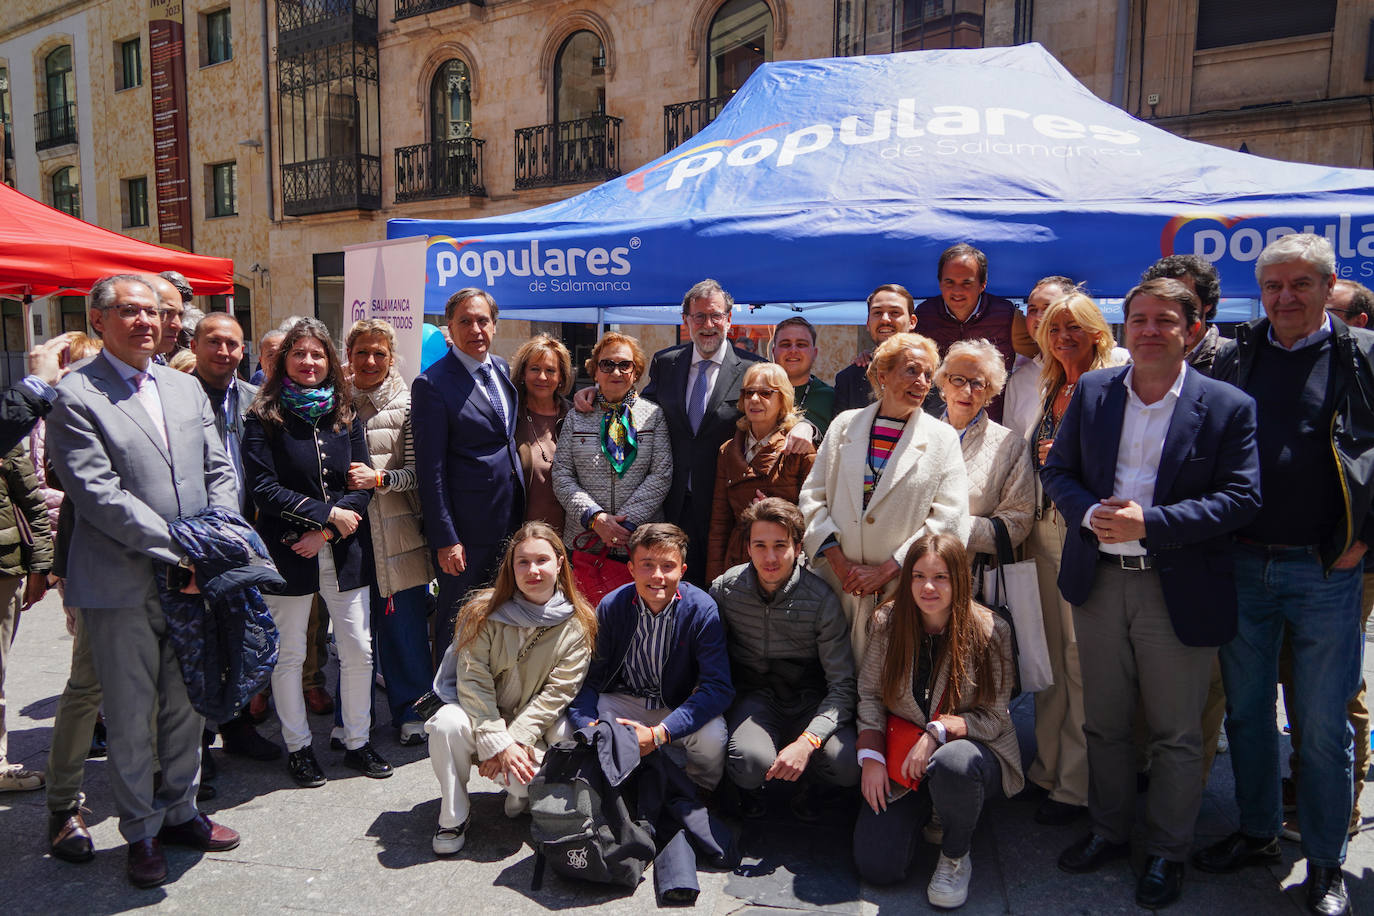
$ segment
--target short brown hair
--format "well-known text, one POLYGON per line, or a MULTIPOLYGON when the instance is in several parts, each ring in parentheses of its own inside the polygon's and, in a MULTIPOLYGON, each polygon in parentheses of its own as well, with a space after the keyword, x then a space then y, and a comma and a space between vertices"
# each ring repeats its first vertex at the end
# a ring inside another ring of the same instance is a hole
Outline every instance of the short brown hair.
POLYGON ((676 550, 684 563, 687 555, 688 537, 684 531, 676 525, 665 522, 654 522, 640 525, 631 533, 627 545, 628 554, 633 559, 637 548, 651 549, 657 547, 666 547, 676 550))
POLYGON ((1123 318, 1129 318, 1131 303, 1136 296, 1142 295, 1177 304, 1181 308, 1186 327, 1190 329, 1199 321, 1202 309, 1199 297, 1180 280, 1166 277, 1158 277, 1139 284, 1129 291, 1123 301, 1123 318))
POLYGON ((816 329, 807 319, 801 316, 793 316, 782 320, 774 328, 773 338, 775 341, 777 336, 785 327, 798 326, 805 328, 810 335, 812 340, 813 346, 817 345, 818 337, 816 329))
POLYGON ((958 243, 948 248, 940 255, 937 268, 937 281, 942 279, 945 266, 952 260, 972 259, 975 263, 979 282, 986 285, 988 272, 988 264, 986 254, 969 243, 958 243))
POLYGON ((752 536, 752 525, 756 522, 767 522, 779 525, 787 531, 790 540, 795 544, 800 545, 804 539, 805 525, 803 517, 798 507, 791 502, 780 497, 769 497, 750 504, 740 515, 738 521, 739 528, 744 532, 746 545, 752 536))
POLYGON ((454 313, 458 305, 470 298, 480 298, 488 305, 492 321, 498 320, 499 309, 493 297, 486 291, 480 288, 468 287, 459 290, 450 296, 445 305, 445 324, 451 322, 454 313))
POLYGON ((915 311, 914 296, 902 285, 894 283, 886 283, 878 286, 871 291, 866 300, 866 307, 871 307, 872 302, 876 295, 882 292, 892 292, 897 294, 906 302, 909 313, 914 315, 915 311))
POLYGON ((525 372, 529 364, 535 357, 546 354, 552 355, 559 368, 560 380, 557 390, 558 395, 566 396, 572 389, 574 382, 574 376, 570 352, 562 342, 547 334, 537 334, 519 348, 514 357, 511 372, 511 379, 521 399, 526 398, 525 372))
POLYGON ((586 370, 589 376, 595 376, 596 365, 604 348, 609 345, 617 343, 627 346, 631 351, 631 359, 634 364, 636 382, 643 376, 647 363, 647 358, 641 346, 635 337, 614 331, 608 331, 597 341, 586 363, 586 370))

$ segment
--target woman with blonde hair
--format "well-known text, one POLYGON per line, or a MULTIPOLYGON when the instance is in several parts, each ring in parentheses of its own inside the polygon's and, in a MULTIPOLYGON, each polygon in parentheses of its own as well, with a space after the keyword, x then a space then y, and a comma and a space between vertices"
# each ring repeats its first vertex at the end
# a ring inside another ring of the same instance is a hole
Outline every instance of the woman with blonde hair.
MULTIPOLYGON (((1082 519, 1064 519, 1037 486, 1035 520, 1027 541, 1027 552, 1035 559, 1053 684, 1035 694, 1037 755, 1027 774, 1030 781, 1048 793, 1034 814, 1037 822, 1049 825, 1067 825, 1087 811, 1088 774, 1081 673, 1071 605, 1062 598, 1057 584, 1064 539, 1079 528, 1082 519)), ((1036 474, 1043 465, 1079 380, 1085 372, 1115 364, 1113 333, 1095 302, 1085 294, 1075 291, 1053 302, 1041 315, 1035 336, 1044 356, 1039 388, 1041 408, 1031 435, 1031 457, 1036 474)))
POLYGON ((364 425, 370 460, 353 462, 349 470, 349 490, 371 490, 375 494, 366 512, 376 578, 369 595, 378 664, 386 685, 386 695, 398 741, 408 747, 424 741, 423 727, 410 706, 427 692, 433 671, 428 635, 427 585, 434 577, 429 547, 422 531, 411 420, 410 389, 396 366, 397 343, 393 327, 382 318, 356 321, 347 334, 345 352, 352 374, 354 408, 364 425))
POLYGON ((643 374, 648 360, 635 337, 609 331, 598 340, 586 365, 596 382, 595 406, 590 413, 571 412, 565 420, 554 459, 553 479, 555 492, 565 511, 564 540, 572 547, 579 534, 590 530, 618 557, 624 559, 629 536, 635 526, 663 519, 663 505, 671 485, 673 460, 666 419, 659 406, 637 394, 634 385, 643 374))
POLYGON ((819 572, 839 594, 849 622, 856 661, 861 659, 868 635, 867 622, 876 606, 891 597, 909 546, 922 535, 945 531, 966 542, 970 531, 968 482, 956 431, 921 409, 939 362, 935 343, 921 335, 898 332, 878 346, 866 371, 877 399, 867 407, 842 412, 832 422, 799 495, 799 506, 806 520, 805 548, 819 572))
POLYGON ((802 418, 794 403, 794 389, 784 369, 774 362, 751 363, 742 380, 738 408, 743 415, 737 422, 738 433, 720 448, 708 542, 706 579, 710 582, 730 568, 749 561, 744 529, 737 523, 741 513, 751 504, 765 497, 780 497, 795 505, 802 484, 816 459, 813 447, 794 453, 784 453, 788 433, 802 418))
POLYGON ((892 884, 907 877, 917 846, 917 833, 932 815, 939 829, 925 828, 926 838, 942 848, 926 893, 931 904, 949 909, 965 903, 971 875, 970 842, 986 798, 1017 793, 1023 784, 1018 744, 1007 706, 1015 677, 1011 630, 1005 621, 972 600, 969 556, 957 536, 927 533, 908 549, 895 597, 876 611, 858 679, 858 742, 863 800, 852 843, 859 874, 874 884, 892 884), (914 739, 909 745, 895 737, 905 731, 914 739))
POLYGON ((515 439, 524 475, 526 504, 525 521, 543 521, 561 532, 565 523, 565 512, 554 491, 552 471, 559 437, 571 403, 567 397, 575 383, 570 352, 560 341, 546 334, 537 334, 518 349, 512 362, 511 375, 518 397, 515 439))
POLYGON ((430 757, 441 791, 440 814, 432 845, 436 855, 453 855, 463 847, 470 809, 467 786, 474 762, 480 775, 506 784, 505 814, 513 818, 528 809, 528 784, 541 764, 545 748, 568 733, 563 713, 582 685, 596 640, 596 611, 576 588, 565 546, 550 525, 527 521, 510 539, 492 587, 473 593, 460 610, 453 643, 443 658, 433 688, 446 703, 426 724, 430 757))

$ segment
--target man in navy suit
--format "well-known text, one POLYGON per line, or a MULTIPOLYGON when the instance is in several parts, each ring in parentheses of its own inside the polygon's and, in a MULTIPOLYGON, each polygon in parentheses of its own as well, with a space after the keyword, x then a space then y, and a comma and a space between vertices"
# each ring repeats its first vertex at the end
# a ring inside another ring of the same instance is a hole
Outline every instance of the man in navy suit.
POLYGON ((1199 330, 1199 297, 1176 279, 1155 279, 1134 288, 1124 302, 1126 339, 1134 364, 1090 373, 1079 382, 1041 476, 1045 488, 1066 519, 1081 521, 1077 536, 1065 541, 1059 580, 1060 591, 1073 606, 1082 668, 1092 831, 1063 852, 1058 863, 1066 872, 1088 872, 1127 853, 1136 799, 1134 720, 1137 696, 1143 705, 1153 758, 1147 802, 1146 865, 1135 890, 1138 905, 1159 909, 1178 899, 1201 796, 1201 719, 1217 648, 1236 634, 1237 616, 1232 533, 1257 515, 1261 500, 1255 400, 1232 386, 1211 379, 1184 364, 1188 339, 1199 330))
POLYGON ((422 500, 424 529, 439 571, 439 611, 433 619, 433 647, 437 662, 453 638, 454 623, 461 601, 469 591, 487 584, 495 573, 503 541, 518 527, 525 509, 521 467, 513 438, 518 401, 506 361, 490 353, 499 310, 492 297, 482 289, 466 288, 454 293, 446 303, 445 316, 453 345, 450 351, 416 378, 412 386, 412 420, 419 491, 422 500))
MULTIPOLYGON (((759 356, 731 346, 728 339, 733 299, 715 280, 707 279, 696 284, 683 296, 682 312, 693 342, 661 350, 651 360, 643 396, 662 407, 674 454, 673 481, 664 507, 666 519, 679 525, 689 537, 686 576, 693 585, 705 586, 706 551, 719 448, 734 436, 740 413, 737 406, 742 379, 750 362, 760 360, 759 356)), ((809 442, 811 426, 801 423, 809 442)))

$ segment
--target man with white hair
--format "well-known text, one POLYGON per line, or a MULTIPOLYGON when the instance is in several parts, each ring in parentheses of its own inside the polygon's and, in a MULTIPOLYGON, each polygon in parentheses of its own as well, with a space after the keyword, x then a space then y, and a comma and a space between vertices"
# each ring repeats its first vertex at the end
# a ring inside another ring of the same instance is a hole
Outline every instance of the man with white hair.
POLYGON ((1331 916, 1348 912, 1349 901, 1342 873, 1353 794, 1353 734, 1345 708, 1360 686, 1362 666, 1361 595, 1363 557, 1374 536, 1374 467, 1368 448, 1374 440, 1374 334, 1332 318, 1324 308, 1337 277, 1334 250, 1326 237, 1305 233, 1285 236, 1265 247, 1255 268, 1266 316, 1237 328, 1237 339, 1221 346, 1214 365, 1214 377, 1237 385, 1256 399, 1263 506, 1256 517, 1236 533, 1237 635, 1219 652, 1229 709, 1227 725, 1240 819, 1239 831, 1193 856, 1194 865, 1207 872, 1228 872, 1245 865, 1278 863, 1282 815, 1275 707, 1279 648, 1286 629, 1291 639, 1294 686, 1292 730, 1303 737, 1297 788, 1302 850, 1308 861, 1307 906, 1311 912, 1331 916))

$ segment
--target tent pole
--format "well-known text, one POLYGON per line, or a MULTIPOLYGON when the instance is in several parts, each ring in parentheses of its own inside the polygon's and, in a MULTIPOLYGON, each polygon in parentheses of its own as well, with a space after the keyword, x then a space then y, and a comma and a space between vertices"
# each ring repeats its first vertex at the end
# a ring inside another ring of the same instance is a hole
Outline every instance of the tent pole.
POLYGON ((30 294, 25 294, 22 300, 21 312, 24 330, 25 350, 26 354, 34 348, 34 339, 32 321, 32 310, 33 296, 30 294))
POLYGON ((599 340, 605 332, 604 309, 598 306, 597 313, 597 339, 599 340))

